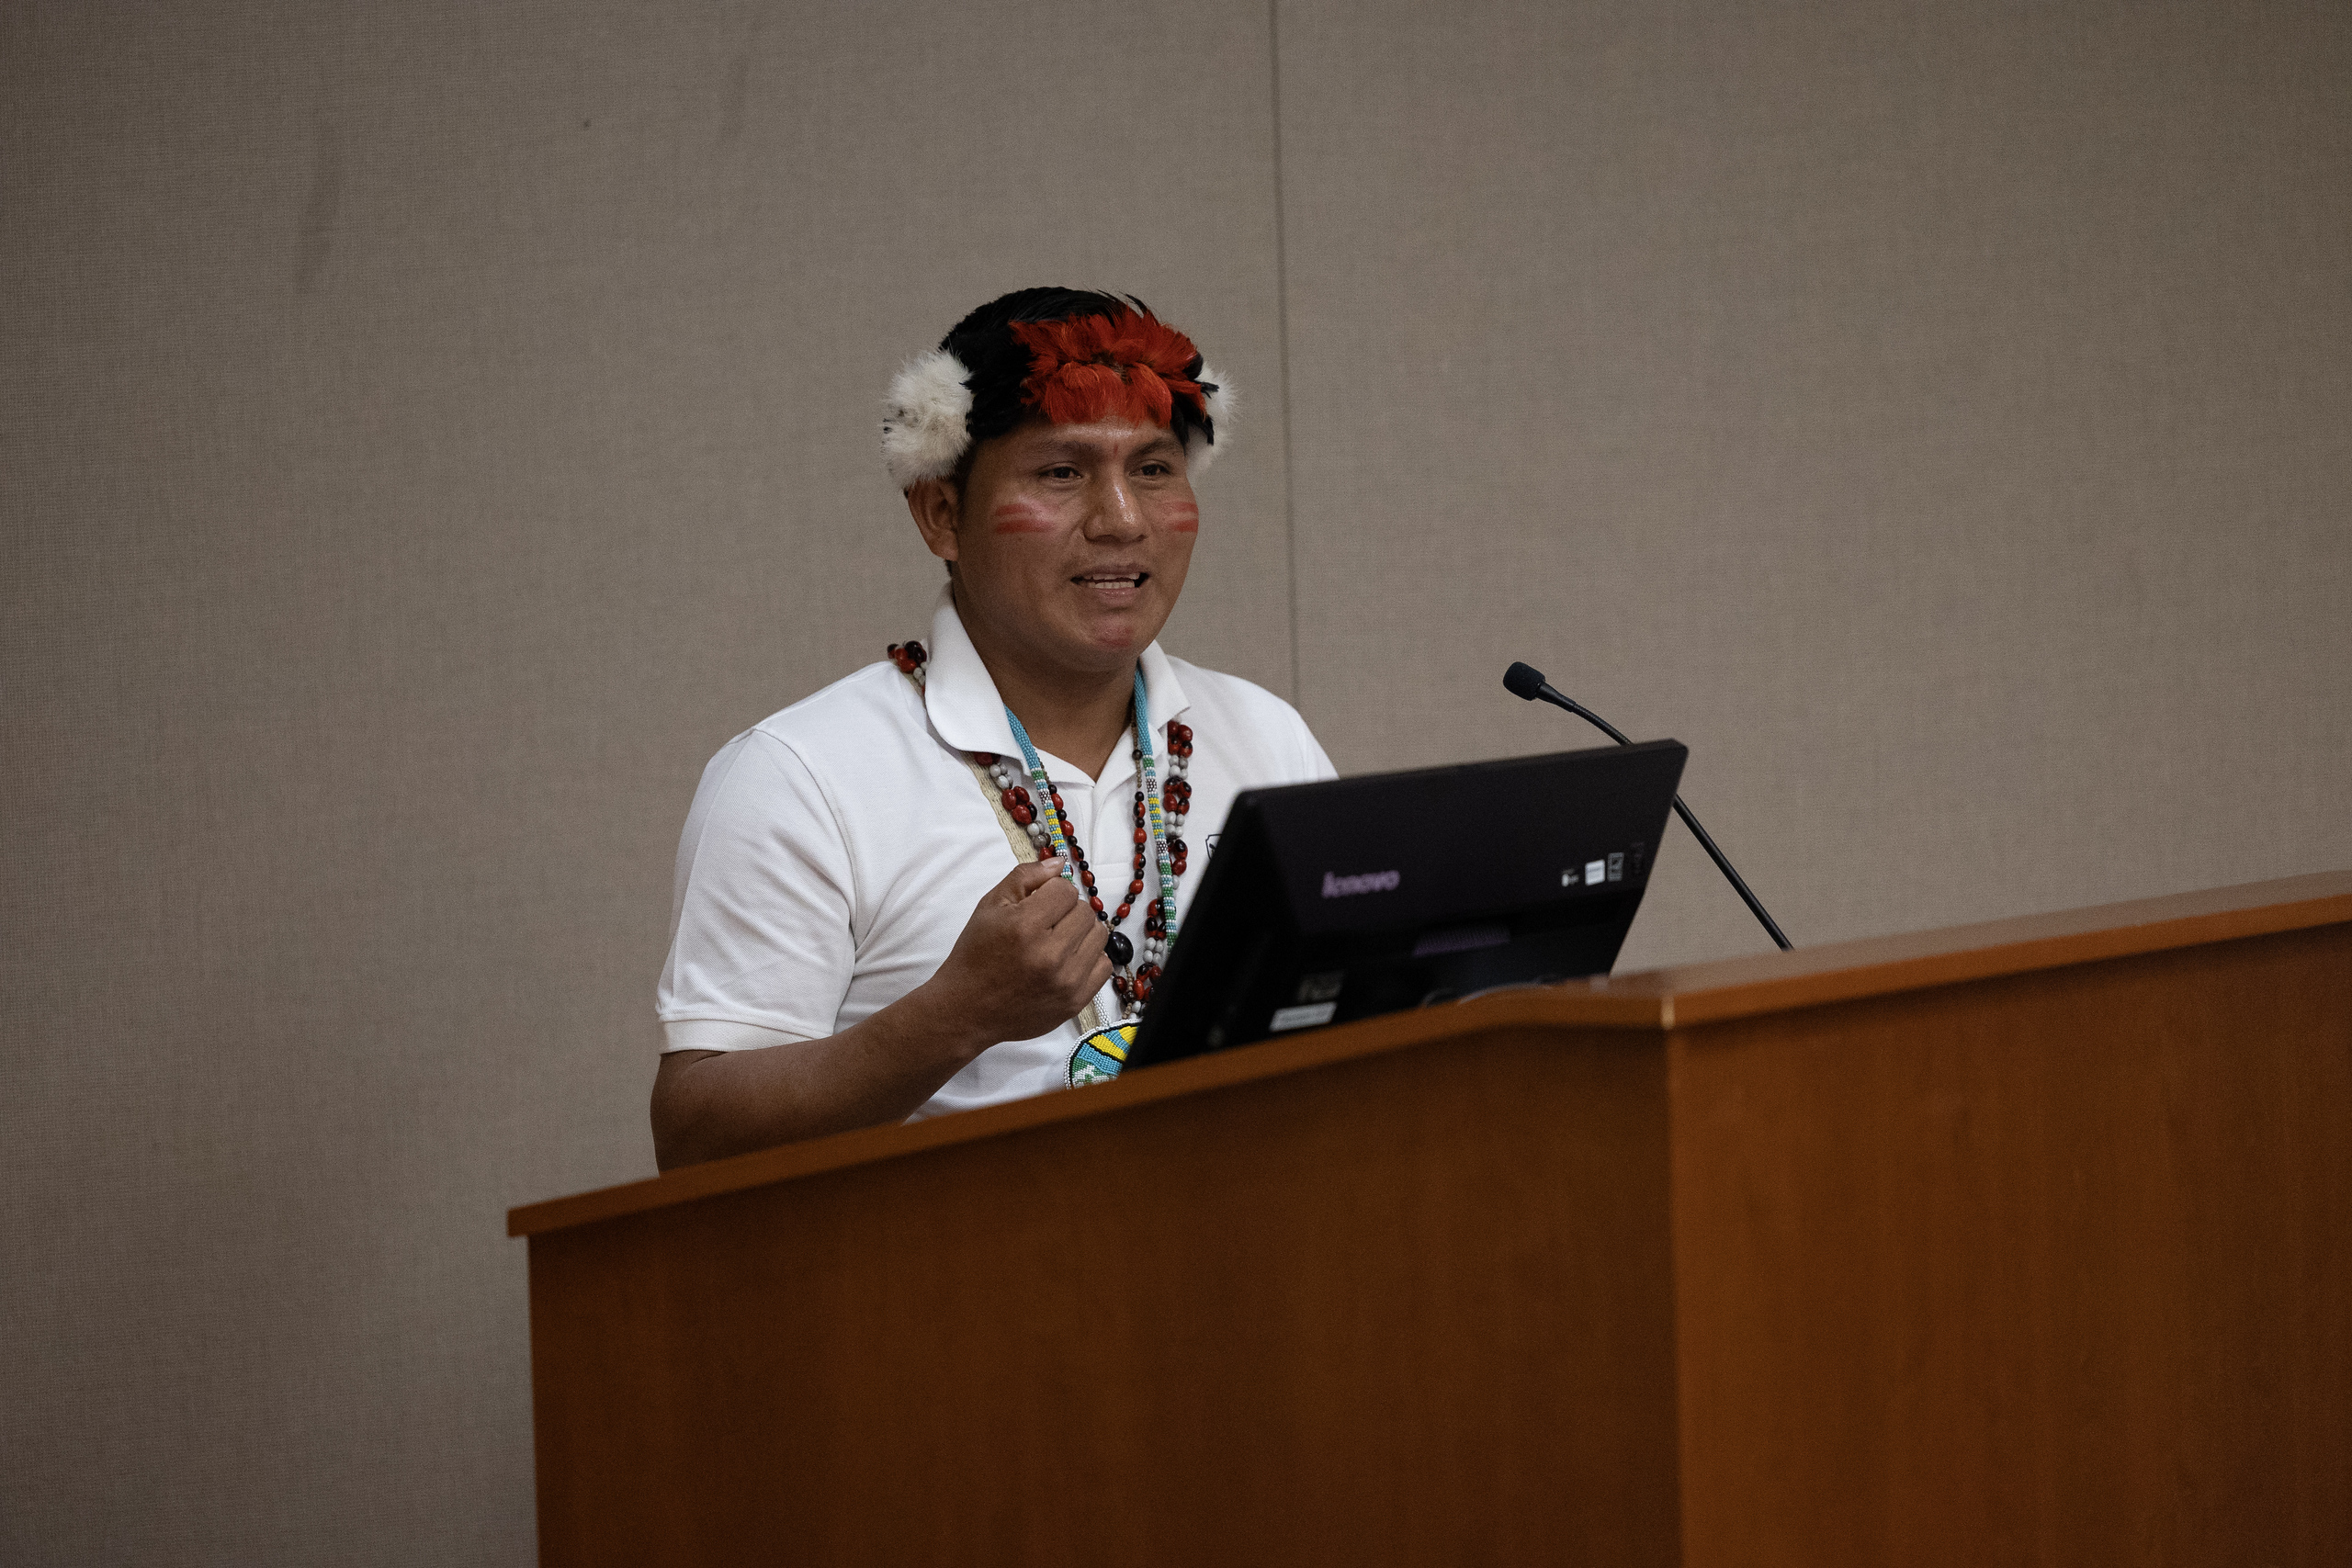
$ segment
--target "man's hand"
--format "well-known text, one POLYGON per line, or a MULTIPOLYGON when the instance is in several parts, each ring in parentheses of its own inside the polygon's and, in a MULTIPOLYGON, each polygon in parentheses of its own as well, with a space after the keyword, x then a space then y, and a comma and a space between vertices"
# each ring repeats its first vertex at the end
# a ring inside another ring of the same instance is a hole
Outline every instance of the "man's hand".
POLYGON ((1112 976, 1100 922, 1078 890, 1059 872, 1063 861, 1053 858, 1017 867, 979 901, 944 964, 923 989, 933 989, 958 1021, 967 1023, 989 1043, 1031 1038, 1046 1033, 1079 1012, 1112 976))
POLYGON ((675 1052, 663 1057, 651 1099, 657 1161, 665 1168, 906 1117, 980 1052, 996 1043, 1042 1036, 1075 1016, 1111 976, 1100 922, 1074 887, 1059 875, 1058 859, 1017 867, 980 900, 944 963, 932 979, 864 1021, 830 1037, 739 1052, 675 1052))

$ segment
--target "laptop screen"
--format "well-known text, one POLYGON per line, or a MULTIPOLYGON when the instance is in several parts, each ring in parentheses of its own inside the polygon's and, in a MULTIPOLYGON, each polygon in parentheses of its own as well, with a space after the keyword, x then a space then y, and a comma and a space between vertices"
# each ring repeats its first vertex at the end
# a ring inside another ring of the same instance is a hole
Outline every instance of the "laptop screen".
POLYGON ((1605 973, 1614 962, 1645 890, 1688 751, 1678 741, 1659 741, 1244 792, 1234 804, 1128 1058, 1127 1070, 1282 1034, 1468 997, 1501 987, 1547 983, 1605 973))

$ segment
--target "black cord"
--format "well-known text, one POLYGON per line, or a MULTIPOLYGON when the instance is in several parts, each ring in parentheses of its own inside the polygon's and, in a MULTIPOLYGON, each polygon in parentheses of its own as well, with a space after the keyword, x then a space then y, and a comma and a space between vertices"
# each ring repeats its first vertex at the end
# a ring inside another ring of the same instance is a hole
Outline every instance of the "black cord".
MULTIPOLYGON (((1763 926, 1781 951, 1792 950, 1792 943, 1678 795, 1672 800, 1673 808, 1763 926)), ((1634 745, 1630 739, 1595 713, 1555 689, 1529 666, 1515 663, 1504 680, 1508 690, 1523 698, 1545 700, 1591 723, 1621 745, 1634 745)))

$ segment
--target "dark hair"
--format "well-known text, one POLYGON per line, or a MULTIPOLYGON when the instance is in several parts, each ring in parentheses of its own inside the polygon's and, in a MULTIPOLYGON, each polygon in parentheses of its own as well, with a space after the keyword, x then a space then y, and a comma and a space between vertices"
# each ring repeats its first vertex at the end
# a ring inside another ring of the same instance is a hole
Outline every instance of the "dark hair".
MULTIPOLYGON (((1008 434, 1035 412, 1023 401, 1023 384, 1030 373, 1032 355, 1011 333, 1011 323, 1062 321, 1089 316, 1112 317, 1130 309, 1149 318, 1153 312, 1137 298, 1062 288, 1033 288, 1006 294, 974 310, 947 333, 938 346, 959 360, 968 372, 965 384, 974 397, 966 423, 970 442, 956 478, 959 487, 968 473, 972 456, 981 443, 1008 434)), ((1213 423, 1189 398, 1178 397, 1171 409, 1170 428, 1180 443, 1189 445, 1194 431, 1214 441, 1213 423)), ((1203 365, 1196 353, 1184 374, 1197 380, 1203 365)))

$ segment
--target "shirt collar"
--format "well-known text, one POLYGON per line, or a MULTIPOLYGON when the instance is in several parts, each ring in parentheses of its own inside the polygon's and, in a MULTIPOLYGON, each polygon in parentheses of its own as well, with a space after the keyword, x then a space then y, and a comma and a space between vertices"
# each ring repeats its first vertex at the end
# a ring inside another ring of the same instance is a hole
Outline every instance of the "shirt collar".
MULTIPOLYGON (((1019 759, 1022 753, 1005 716, 1005 705, 956 611, 951 590, 944 586, 935 604, 923 696, 931 724, 943 740, 961 751, 995 753, 1019 759)), ((1190 703, 1170 660, 1155 639, 1139 657, 1157 752, 1163 754, 1166 722, 1186 712, 1190 703)), ((1128 760, 1115 755, 1105 766, 1105 781, 1132 767, 1128 760)))

